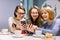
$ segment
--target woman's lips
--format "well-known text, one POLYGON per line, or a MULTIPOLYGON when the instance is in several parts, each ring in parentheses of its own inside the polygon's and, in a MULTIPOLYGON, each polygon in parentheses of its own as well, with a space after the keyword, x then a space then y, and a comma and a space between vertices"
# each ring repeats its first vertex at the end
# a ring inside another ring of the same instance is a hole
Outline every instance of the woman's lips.
POLYGON ((47 18, 47 16, 42 17, 45 18, 47 18))

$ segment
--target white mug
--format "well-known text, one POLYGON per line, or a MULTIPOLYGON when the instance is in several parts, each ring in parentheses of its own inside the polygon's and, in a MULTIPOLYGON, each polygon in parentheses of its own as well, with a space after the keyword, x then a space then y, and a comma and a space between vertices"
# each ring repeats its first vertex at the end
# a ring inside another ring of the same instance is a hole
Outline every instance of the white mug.
POLYGON ((2 31, 1 32, 5 34, 8 33, 8 29, 2 29, 2 31))

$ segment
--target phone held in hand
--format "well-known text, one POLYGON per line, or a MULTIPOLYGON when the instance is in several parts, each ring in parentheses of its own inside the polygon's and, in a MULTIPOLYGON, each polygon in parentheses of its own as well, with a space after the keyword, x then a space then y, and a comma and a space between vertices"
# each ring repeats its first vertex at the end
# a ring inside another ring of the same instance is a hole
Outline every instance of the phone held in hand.
POLYGON ((25 21, 21 21, 21 24, 26 24, 26 22, 25 21))

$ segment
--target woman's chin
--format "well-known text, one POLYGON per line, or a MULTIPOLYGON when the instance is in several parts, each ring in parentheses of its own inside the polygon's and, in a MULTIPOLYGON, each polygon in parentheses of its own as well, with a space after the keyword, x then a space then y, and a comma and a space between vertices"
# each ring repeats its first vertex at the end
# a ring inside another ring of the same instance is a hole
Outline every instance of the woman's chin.
POLYGON ((48 19, 45 18, 44 20, 46 21, 48 19))

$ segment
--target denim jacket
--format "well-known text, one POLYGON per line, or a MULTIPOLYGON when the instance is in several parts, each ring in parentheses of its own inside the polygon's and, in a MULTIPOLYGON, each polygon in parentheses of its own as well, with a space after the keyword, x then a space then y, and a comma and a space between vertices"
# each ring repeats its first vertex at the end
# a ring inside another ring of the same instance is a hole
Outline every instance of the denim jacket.
MULTIPOLYGON (((50 33, 54 35, 57 35, 60 29, 60 19, 55 19, 52 23, 51 25, 48 25, 46 21, 43 22, 41 26, 42 28, 41 27, 42 33, 43 34, 45 35, 46 32, 50 33)), ((59 35, 60 35, 60 34, 59 33, 59 35)))

